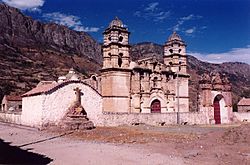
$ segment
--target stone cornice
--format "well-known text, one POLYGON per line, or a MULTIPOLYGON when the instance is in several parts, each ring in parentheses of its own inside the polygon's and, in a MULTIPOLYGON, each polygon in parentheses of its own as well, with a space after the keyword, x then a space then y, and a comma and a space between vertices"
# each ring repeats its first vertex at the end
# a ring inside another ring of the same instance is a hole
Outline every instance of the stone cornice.
POLYGON ((117 71, 128 72, 132 72, 132 70, 128 68, 104 68, 99 71, 103 73, 104 72, 117 71))
POLYGON ((106 45, 102 45, 102 48, 107 48, 113 45, 127 47, 128 48, 132 47, 128 44, 123 44, 116 42, 110 42, 110 43, 106 45))

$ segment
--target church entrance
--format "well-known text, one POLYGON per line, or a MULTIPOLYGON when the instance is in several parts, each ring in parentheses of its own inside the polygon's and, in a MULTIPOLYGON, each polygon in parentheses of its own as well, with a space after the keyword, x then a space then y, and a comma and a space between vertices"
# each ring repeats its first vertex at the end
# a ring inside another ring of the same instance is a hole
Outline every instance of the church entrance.
POLYGON ((161 111, 161 105, 160 101, 156 99, 157 100, 154 100, 151 104, 151 113, 160 113, 161 111))
POLYGON ((214 107, 214 116, 215 124, 221 124, 221 120, 220 109, 220 101, 218 97, 215 97, 213 105, 214 107))

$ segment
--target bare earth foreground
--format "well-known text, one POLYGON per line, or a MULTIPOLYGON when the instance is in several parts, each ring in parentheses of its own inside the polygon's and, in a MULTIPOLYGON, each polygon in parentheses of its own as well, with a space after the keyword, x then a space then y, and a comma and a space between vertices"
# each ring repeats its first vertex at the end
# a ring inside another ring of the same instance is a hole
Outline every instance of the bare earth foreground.
POLYGON ((0 123, 0 164, 56 164, 60 165, 65 164, 83 165, 107 164, 111 165, 136 164, 150 165, 167 164, 179 165, 184 164, 227 164, 250 165, 250 124, 232 125, 186 126, 163 126, 155 127, 142 125, 127 127, 117 127, 109 128, 101 127, 91 130, 71 132, 65 132, 61 130, 54 130, 40 131, 30 128, 13 126, 4 123, 0 123))

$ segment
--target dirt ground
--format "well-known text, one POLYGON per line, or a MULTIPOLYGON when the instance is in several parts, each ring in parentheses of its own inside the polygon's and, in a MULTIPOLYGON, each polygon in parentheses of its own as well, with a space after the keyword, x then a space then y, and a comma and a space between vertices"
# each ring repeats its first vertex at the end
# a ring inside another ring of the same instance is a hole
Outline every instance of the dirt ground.
MULTIPOLYGON (((78 131, 67 131, 51 129, 52 130, 39 131, 32 129, 14 127, 4 124, 0 124, 0 138, 5 142, 11 142, 10 146, 16 146, 24 150, 42 155, 50 160, 46 160, 44 164, 113 164, 165 164, 201 164, 205 165, 228 164, 250 165, 250 124, 222 125, 199 125, 165 126, 156 127, 144 125, 116 127, 98 127, 92 130, 78 131)), ((0 163, 1 165, 1 156, 0 163)))

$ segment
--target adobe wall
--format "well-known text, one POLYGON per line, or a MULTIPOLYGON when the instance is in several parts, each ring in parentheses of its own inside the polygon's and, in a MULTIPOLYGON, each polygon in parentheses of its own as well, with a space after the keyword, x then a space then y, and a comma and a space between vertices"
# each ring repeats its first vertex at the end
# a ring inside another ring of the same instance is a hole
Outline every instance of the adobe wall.
POLYGON ((0 112, 0 121, 6 122, 10 123, 21 124, 21 113, 4 113, 0 112))

